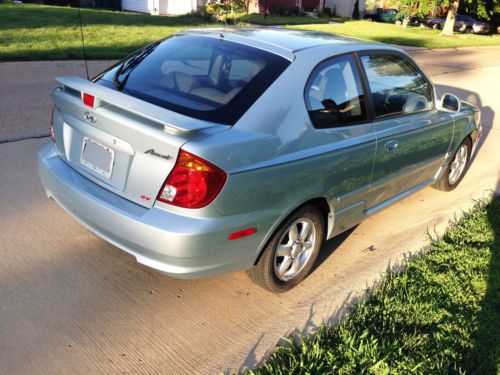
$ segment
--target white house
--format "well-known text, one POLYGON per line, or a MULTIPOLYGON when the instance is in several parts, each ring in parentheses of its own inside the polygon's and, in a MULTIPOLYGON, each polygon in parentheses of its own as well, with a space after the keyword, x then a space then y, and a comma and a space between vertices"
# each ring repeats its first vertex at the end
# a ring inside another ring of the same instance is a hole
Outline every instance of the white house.
MULTIPOLYGON (((155 15, 180 15, 195 11, 205 4, 208 0, 121 0, 122 10, 154 14, 155 15)), ((265 5, 270 6, 274 4, 292 6, 300 3, 304 6, 311 5, 316 8, 324 4, 324 7, 328 7, 333 10, 335 9, 336 15, 340 16, 351 17, 354 8, 355 0, 264 0, 250 0, 249 8, 250 13, 255 12, 260 13, 264 12, 265 5)), ((361 15, 365 9, 365 0, 359 0, 359 7, 361 15)))
POLYGON ((200 5, 204 2, 200 0, 121 0, 121 5, 123 10, 136 12, 149 13, 155 15, 181 15, 197 10, 199 5, 200 5))
MULTIPOLYGON (((351 18, 352 16, 356 0, 250 0, 250 12, 264 13, 267 5, 268 9, 273 5, 289 7, 292 6, 298 6, 302 5, 302 9, 320 9, 324 7, 330 8, 333 12, 334 9, 336 15, 351 18)), ((359 0, 359 5, 360 15, 366 10, 365 0, 359 0)))
MULTIPOLYGON (((337 16, 341 16, 351 18, 356 0, 325 0, 325 7, 329 7, 333 12, 334 8, 337 16)), ((359 10, 362 15, 365 10, 365 0, 359 0, 359 10)))

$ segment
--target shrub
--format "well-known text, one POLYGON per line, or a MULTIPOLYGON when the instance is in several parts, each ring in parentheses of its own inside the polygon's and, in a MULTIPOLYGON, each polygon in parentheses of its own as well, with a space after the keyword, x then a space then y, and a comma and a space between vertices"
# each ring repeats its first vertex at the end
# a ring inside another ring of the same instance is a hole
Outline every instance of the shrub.
POLYGON ((206 11, 215 18, 221 18, 227 15, 232 12, 239 12, 244 11, 245 7, 243 6, 245 5, 243 0, 209 0, 206 6, 206 11))
POLYGON ((288 8, 288 13, 291 15, 295 16, 299 16, 301 13, 301 11, 299 7, 297 6, 292 6, 288 8))
POLYGON ((358 20, 360 19, 359 0, 356 0, 353 11, 352 16, 353 19, 358 20))
POLYGON ((280 6, 273 4, 272 3, 269 7, 269 13, 274 16, 278 16, 280 11, 280 6))
POLYGON ((217 17, 214 13, 209 12, 206 5, 201 7, 197 10, 190 13, 191 16, 194 17, 201 19, 206 22, 212 22, 216 21, 217 17))

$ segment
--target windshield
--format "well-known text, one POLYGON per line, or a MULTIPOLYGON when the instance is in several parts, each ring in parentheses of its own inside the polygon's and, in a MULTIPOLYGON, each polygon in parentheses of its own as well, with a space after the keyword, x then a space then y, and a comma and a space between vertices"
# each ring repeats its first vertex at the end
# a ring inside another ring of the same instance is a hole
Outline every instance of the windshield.
POLYGON ((95 82, 168 109, 196 118, 226 124, 233 125, 286 68, 291 63, 282 57, 251 47, 221 39, 188 35, 176 35, 145 47, 94 78, 95 82))

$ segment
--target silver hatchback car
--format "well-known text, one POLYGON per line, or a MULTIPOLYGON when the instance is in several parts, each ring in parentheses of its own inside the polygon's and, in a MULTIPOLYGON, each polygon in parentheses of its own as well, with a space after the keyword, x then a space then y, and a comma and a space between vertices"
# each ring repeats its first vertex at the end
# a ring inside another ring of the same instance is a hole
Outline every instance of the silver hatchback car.
POLYGON ((146 46, 89 81, 74 77, 57 78, 61 86, 53 91, 52 141, 39 151, 39 173, 47 194, 89 230, 134 256, 138 262, 177 278, 198 278, 247 268, 254 281, 275 293, 288 290, 309 275, 323 241, 353 227, 368 216, 430 184, 447 191, 458 185, 481 133, 480 110, 450 94, 439 96, 429 79, 406 53, 395 47, 319 33, 280 30, 236 28, 185 31, 146 46))

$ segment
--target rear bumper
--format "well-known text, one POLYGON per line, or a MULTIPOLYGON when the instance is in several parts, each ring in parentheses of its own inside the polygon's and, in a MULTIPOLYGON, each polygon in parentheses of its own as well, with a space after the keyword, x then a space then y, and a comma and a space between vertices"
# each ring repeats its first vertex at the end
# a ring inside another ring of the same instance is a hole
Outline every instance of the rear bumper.
POLYGON ((259 213, 211 218, 185 216, 156 207, 144 208, 102 188, 75 171, 58 157, 53 144, 48 144, 39 151, 38 158, 39 174, 47 195, 59 204, 63 209, 84 226, 110 243, 134 256, 138 262, 172 276, 180 278, 200 278, 243 269, 251 267, 257 256, 257 252, 265 238, 267 220, 262 217, 264 213, 259 213), (257 227, 257 234, 234 241, 228 241, 228 234, 249 227, 257 227))

